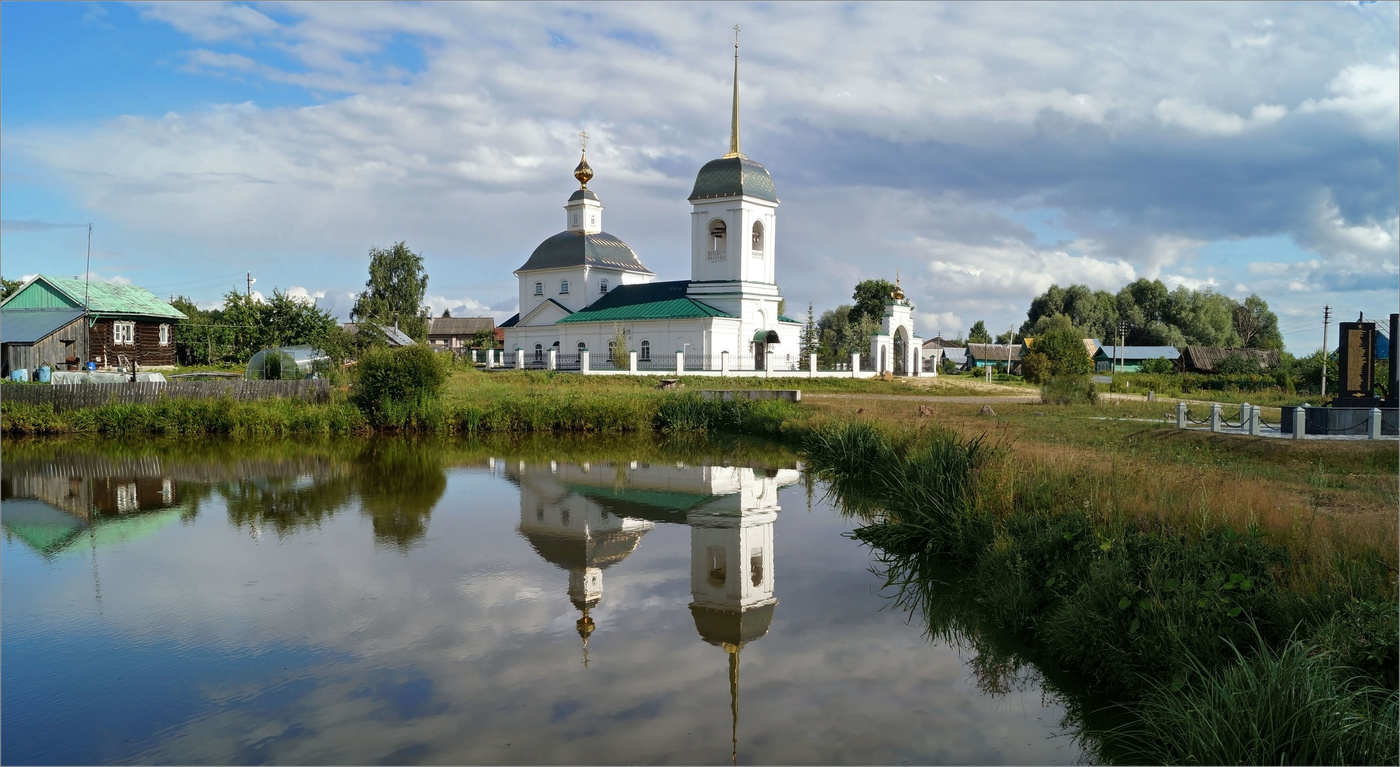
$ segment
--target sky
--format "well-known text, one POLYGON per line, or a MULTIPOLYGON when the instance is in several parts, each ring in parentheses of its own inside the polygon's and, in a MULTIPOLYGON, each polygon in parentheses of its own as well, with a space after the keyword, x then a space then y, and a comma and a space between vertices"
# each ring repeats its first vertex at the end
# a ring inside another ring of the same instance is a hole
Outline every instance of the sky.
POLYGON ((1325 304, 1336 321, 1400 311, 1400 7, 1397 3, 753 4, 5 3, 0 9, 0 267, 5 277, 83 274, 90 222, 92 278, 132 283, 214 308, 251 273, 261 294, 280 288, 345 318, 367 275, 370 249, 402 241, 425 258, 432 311, 506 319, 517 310, 516 270, 542 240, 561 230, 583 129, 607 230, 627 242, 660 280, 689 277, 689 191, 702 164, 728 151, 734 24, 740 24, 742 151, 771 170, 781 203, 775 236, 778 280, 792 317, 849 302, 856 281, 900 275, 922 336, 963 334, 978 319, 995 333, 1024 321, 1031 298, 1058 282, 1114 291, 1137 277, 1268 300, 1290 349, 1304 354, 1320 345, 1325 304))

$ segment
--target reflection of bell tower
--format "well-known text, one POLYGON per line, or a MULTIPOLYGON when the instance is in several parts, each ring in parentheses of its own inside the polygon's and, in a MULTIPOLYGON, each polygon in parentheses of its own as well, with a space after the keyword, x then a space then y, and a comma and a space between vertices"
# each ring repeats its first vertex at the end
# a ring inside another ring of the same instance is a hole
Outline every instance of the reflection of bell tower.
POLYGON ((599 604, 603 592, 602 571, 624 559, 635 549, 641 538, 652 526, 651 522, 613 515, 587 498, 571 491, 558 481, 558 464, 530 465, 521 462, 506 469, 520 483, 521 521, 518 529, 540 556, 568 573, 568 594, 571 604, 582 613, 575 625, 583 644, 583 664, 588 666, 588 639, 597 626, 589 612, 599 604))
POLYGON ((740 492, 720 497, 688 513, 687 522, 691 528, 692 601, 690 608, 699 635, 707 642, 723 648, 728 656, 732 720, 732 759, 737 761, 738 679, 741 648, 767 634, 777 602, 774 596, 773 526, 779 510, 777 503, 778 479, 748 468, 714 468, 710 471, 735 471, 740 492))

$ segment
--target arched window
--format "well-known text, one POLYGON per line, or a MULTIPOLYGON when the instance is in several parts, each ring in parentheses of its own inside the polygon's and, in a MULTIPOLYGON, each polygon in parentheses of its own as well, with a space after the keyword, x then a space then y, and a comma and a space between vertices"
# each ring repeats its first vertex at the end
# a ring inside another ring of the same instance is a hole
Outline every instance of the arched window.
POLYGON ((542 345, 537 343, 534 347, 534 360, 537 362, 542 361, 543 357, 543 349, 542 345))
POLYGON ((572 214, 572 225, 577 227, 579 223, 579 214, 576 212, 572 214))
POLYGON ((602 279, 600 282, 600 294, 606 294, 609 288, 609 284, 607 279, 602 279))
POLYGON ((761 222, 755 221, 752 229, 751 246, 754 256, 762 256, 764 248, 764 229, 761 222))
POLYGON ((723 588, 727 579, 727 564, 724 546, 713 545, 707 547, 707 582, 710 587, 716 589, 723 588))
POLYGON ((543 295, 543 282, 536 282, 534 286, 534 295, 543 295))
POLYGON ((586 346, 585 342, 581 341, 577 345, 577 349, 580 354, 585 350, 586 350, 586 346))
POLYGON ((640 348, 640 359, 648 362, 651 358, 650 353, 652 349, 648 340, 642 340, 640 348))
POLYGON ((560 348, 560 342, 556 340, 552 345, 552 349, 557 352, 560 348))
POLYGON ((726 238, 727 228, 725 222, 719 219, 714 219, 709 223, 710 251, 710 255, 722 255, 726 249, 726 238))
POLYGON ((560 285, 559 294, 569 294, 569 282, 566 278, 565 280, 561 280, 560 285))

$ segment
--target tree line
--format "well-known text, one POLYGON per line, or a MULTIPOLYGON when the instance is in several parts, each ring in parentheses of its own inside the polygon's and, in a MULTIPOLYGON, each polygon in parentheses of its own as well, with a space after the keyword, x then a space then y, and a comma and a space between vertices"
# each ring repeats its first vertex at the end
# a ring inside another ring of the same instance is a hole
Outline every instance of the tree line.
POLYGON ((270 298, 259 299, 234 290, 227 293, 220 308, 201 310, 189 297, 181 295, 170 303, 188 318, 179 324, 176 335, 176 359, 184 365, 246 362, 255 353, 267 347, 307 345, 318 349, 337 362, 356 357, 368 349, 387 343, 386 328, 395 328, 417 342, 426 341, 428 310, 422 303, 428 280, 422 257, 400 242, 388 248, 370 248, 370 273, 364 289, 357 297, 349 316, 358 325, 355 333, 347 332, 332 314, 312 303, 292 298, 275 288, 270 298))

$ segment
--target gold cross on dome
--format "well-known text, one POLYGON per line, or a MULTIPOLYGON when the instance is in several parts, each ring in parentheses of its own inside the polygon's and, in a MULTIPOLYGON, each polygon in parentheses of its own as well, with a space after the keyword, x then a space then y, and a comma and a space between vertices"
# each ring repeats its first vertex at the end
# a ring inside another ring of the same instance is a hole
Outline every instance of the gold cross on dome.
POLYGON ((739 43, 739 37, 740 27, 737 23, 733 28, 735 32, 735 46, 737 50, 739 43))
POLYGON ((587 138, 588 138, 586 130, 580 132, 581 146, 581 153, 586 153, 587 138))

